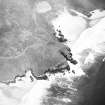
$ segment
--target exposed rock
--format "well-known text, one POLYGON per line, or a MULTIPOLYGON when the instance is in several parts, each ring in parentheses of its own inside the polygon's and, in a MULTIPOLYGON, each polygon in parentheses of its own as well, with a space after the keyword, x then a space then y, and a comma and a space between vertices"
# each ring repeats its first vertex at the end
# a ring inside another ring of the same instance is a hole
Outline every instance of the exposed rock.
POLYGON ((2 82, 6 82, 14 80, 14 78, 18 75, 22 76, 23 75, 24 75, 27 68, 32 68, 33 71, 32 71, 35 76, 38 76, 43 75, 44 72, 49 68, 54 66, 60 62, 66 62, 66 60, 59 52, 60 49, 67 46, 60 43, 56 40, 52 34, 54 31, 51 25, 47 21, 44 17, 34 12, 34 18, 33 15, 33 9, 28 0, 21 1, 21 0, 18 1, 14 0, 2 0, 0 3, 0 25, 1 23, 0 30, 0 81, 2 82))

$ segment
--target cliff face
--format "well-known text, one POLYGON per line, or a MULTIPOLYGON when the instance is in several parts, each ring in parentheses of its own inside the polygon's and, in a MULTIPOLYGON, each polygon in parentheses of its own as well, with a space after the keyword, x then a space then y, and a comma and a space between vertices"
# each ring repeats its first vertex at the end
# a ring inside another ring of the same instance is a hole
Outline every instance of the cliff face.
MULTIPOLYGON (((62 10, 65 5, 65 1, 61 2, 60 0, 54 1, 56 0, 48 0, 48 1, 52 6, 52 10, 47 12, 48 13, 42 14, 38 13, 34 7, 36 3, 40 1, 36 0, 29 0, 31 1, 25 0, 1 0, 0 3, 0 82, 6 82, 13 81, 16 76, 20 76, 24 75, 27 70, 31 69, 34 76, 36 76, 43 75, 49 68, 57 66, 59 64, 68 64, 67 61, 67 57, 70 57, 68 51, 65 50, 69 47, 59 42, 58 42, 57 38, 54 36, 54 32, 55 32, 50 22, 52 19, 58 16, 59 9, 61 9, 62 10), (60 51, 62 51, 62 55, 61 53, 60 51)), ((78 71, 78 67, 76 68, 77 70, 72 71, 74 68, 71 67, 72 69, 70 74, 68 73, 69 80, 67 80, 67 77, 59 78, 55 81, 55 85, 53 82, 51 88, 50 86, 48 90, 49 94, 47 98, 48 100, 47 102, 45 98, 45 105, 49 104, 52 105, 56 103, 61 103, 61 105, 104 105, 104 94, 105 96, 104 89, 104 82, 105 72, 104 70, 105 66, 105 62, 99 61, 95 63, 88 69, 84 68, 83 68, 85 73, 89 76, 84 75, 86 76, 77 77, 75 76, 78 71), (74 78, 72 80, 71 78, 73 74, 74 78)), ((86 0, 82 1, 83 0, 78 0, 78 2, 75 0, 70 0, 66 1, 70 8, 71 4, 73 8, 78 9, 83 12, 89 10, 89 11, 93 9, 98 8, 94 3, 98 4, 98 2, 86 0)), ((82 18, 76 18, 77 14, 73 14, 75 15, 68 23, 69 17, 64 26, 65 28, 66 24, 70 24, 71 28, 69 26, 68 30, 72 29, 71 23, 73 18, 78 21, 74 24, 75 27, 75 24, 78 28, 73 27, 74 31, 73 30, 74 34, 76 29, 80 30, 80 26, 85 30, 87 28, 85 19, 80 16, 78 16, 82 18), (81 19, 81 23, 79 25, 78 22, 81 19), (80 25, 83 22, 82 26, 80 25)), ((31 96, 32 97, 28 96, 29 99, 33 98, 34 99, 33 94, 33 92, 37 93, 36 92, 40 86, 43 88, 43 83, 42 85, 39 79, 38 83, 40 83, 41 85, 33 85, 37 88, 33 88, 31 92, 31 96)), ((93 40, 96 36, 98 34, 98 39, 100 38, 100 33, 101 32, 97 33, 95 30, 98 30, 99 26, 98 28, 94 30, 94 35, 93 35, 92 30, 90 36, 93 36, 93 38, 91 41, 93 45, 94 44, 93 40)), ((85 57, 87 57, 91 51, 90 50, 84 53, 86 53, 85 55, 81 54, 81 63, 85 63, 85 57)), ((86 37, 88 38, 89 37, 88 32, 87 30, 86 33, 82 35, 86 42, 86 37)), ((82 47, 79 45, 85 45, 83 39, 83 42, 79 41, 82 43, 77 44, 76 50, 77 48, 82 47)), ((88 39, 87 44, 89 43, 92 49, 92 47, 90 42, 90 39, 88 39)), ((104 23, 102 26, 103 21, 102 20, 101 24, 103 31, 104 23)), ((103 38, 104 34, 104 32, 102 32, 102 36, 101 38, 103 38)), ((89 62, 89 59, 93 56, 89 56, 90 58, 86 60, 89 62)), ((64 39, 64 36, 60 37, 64 39)), ((12 87, 11 90, 13 94, 14 92, 12 91, 12 87)), ((35 100, 32 101, 34 102, 38 99, 35 100)), ((51 70, 52 74, 54 73, 51 70)), ((68 18, 64 18, 65 20, 68 18)), ((22 91, 21 89, 18 91, 22 91)), ((63 21, 62 18, 61 21, 63 21)), ((101 47, 104 48, 104 46, 101 47)), ((17 90, 16 93, 18 93, 17 90)), ((27 98, 26 96, 26 102, 27 98)), ((5 98, 2 99, 5 100, 5 98)), ((63 23, 62 26, 64 25, 63 23)), ((48 82, 47 80, 46 83, 48 82)))

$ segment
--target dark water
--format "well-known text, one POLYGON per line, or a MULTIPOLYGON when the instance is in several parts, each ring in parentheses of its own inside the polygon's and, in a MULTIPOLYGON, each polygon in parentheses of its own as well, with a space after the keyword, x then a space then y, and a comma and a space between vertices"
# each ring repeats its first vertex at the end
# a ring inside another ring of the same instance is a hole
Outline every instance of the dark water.
MULTIPOLYGON (((50 89, 48 89, 49 94, 47 95, 43 101, 43 104, 41 105, 105 105, 105 100, 104 102, 105 96, 105 62, 103 62, 97 72, 98 73, 94 73, 88 77, 84 76, 75 78, 71 81, 64 78, 57 79, 55 83, 53 83, 50 89)), ((96 68, 97 70, 97 65, 93 65, 96 67, 94 68, 93 66, 90 70, 92 71, 93 67, 94 69, 96 68)))

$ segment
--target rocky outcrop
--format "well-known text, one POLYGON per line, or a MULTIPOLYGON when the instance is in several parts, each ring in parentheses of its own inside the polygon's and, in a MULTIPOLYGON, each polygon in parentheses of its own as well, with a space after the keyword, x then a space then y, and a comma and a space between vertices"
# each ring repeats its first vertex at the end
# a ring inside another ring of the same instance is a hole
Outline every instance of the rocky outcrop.
POLYGON ((20 0, 19 1, 13 0, 7 1, 9 0, 1 0, 0 5, 0 81, 3 82, 11 81, 18 75, 22 76, 22 74, 23 76, 28 69, 29 68, 30 68, 34 71, 32 71, 35 76, 43 75, 43 74, 48 68, 53 67, 57 64, 61 62, 61 63, 65 63, 66 61, 65 57, 60 53, 60 49, 64 49, 66 46, 57 41, 53 34, 54 31, 51 25, 47 22, 46 18, 45 18, 34 11, 33 13, 33 9, 32 4, 27 0, 22 1, 20 0), (34 13, 34 17, 33 15, 34 13))

